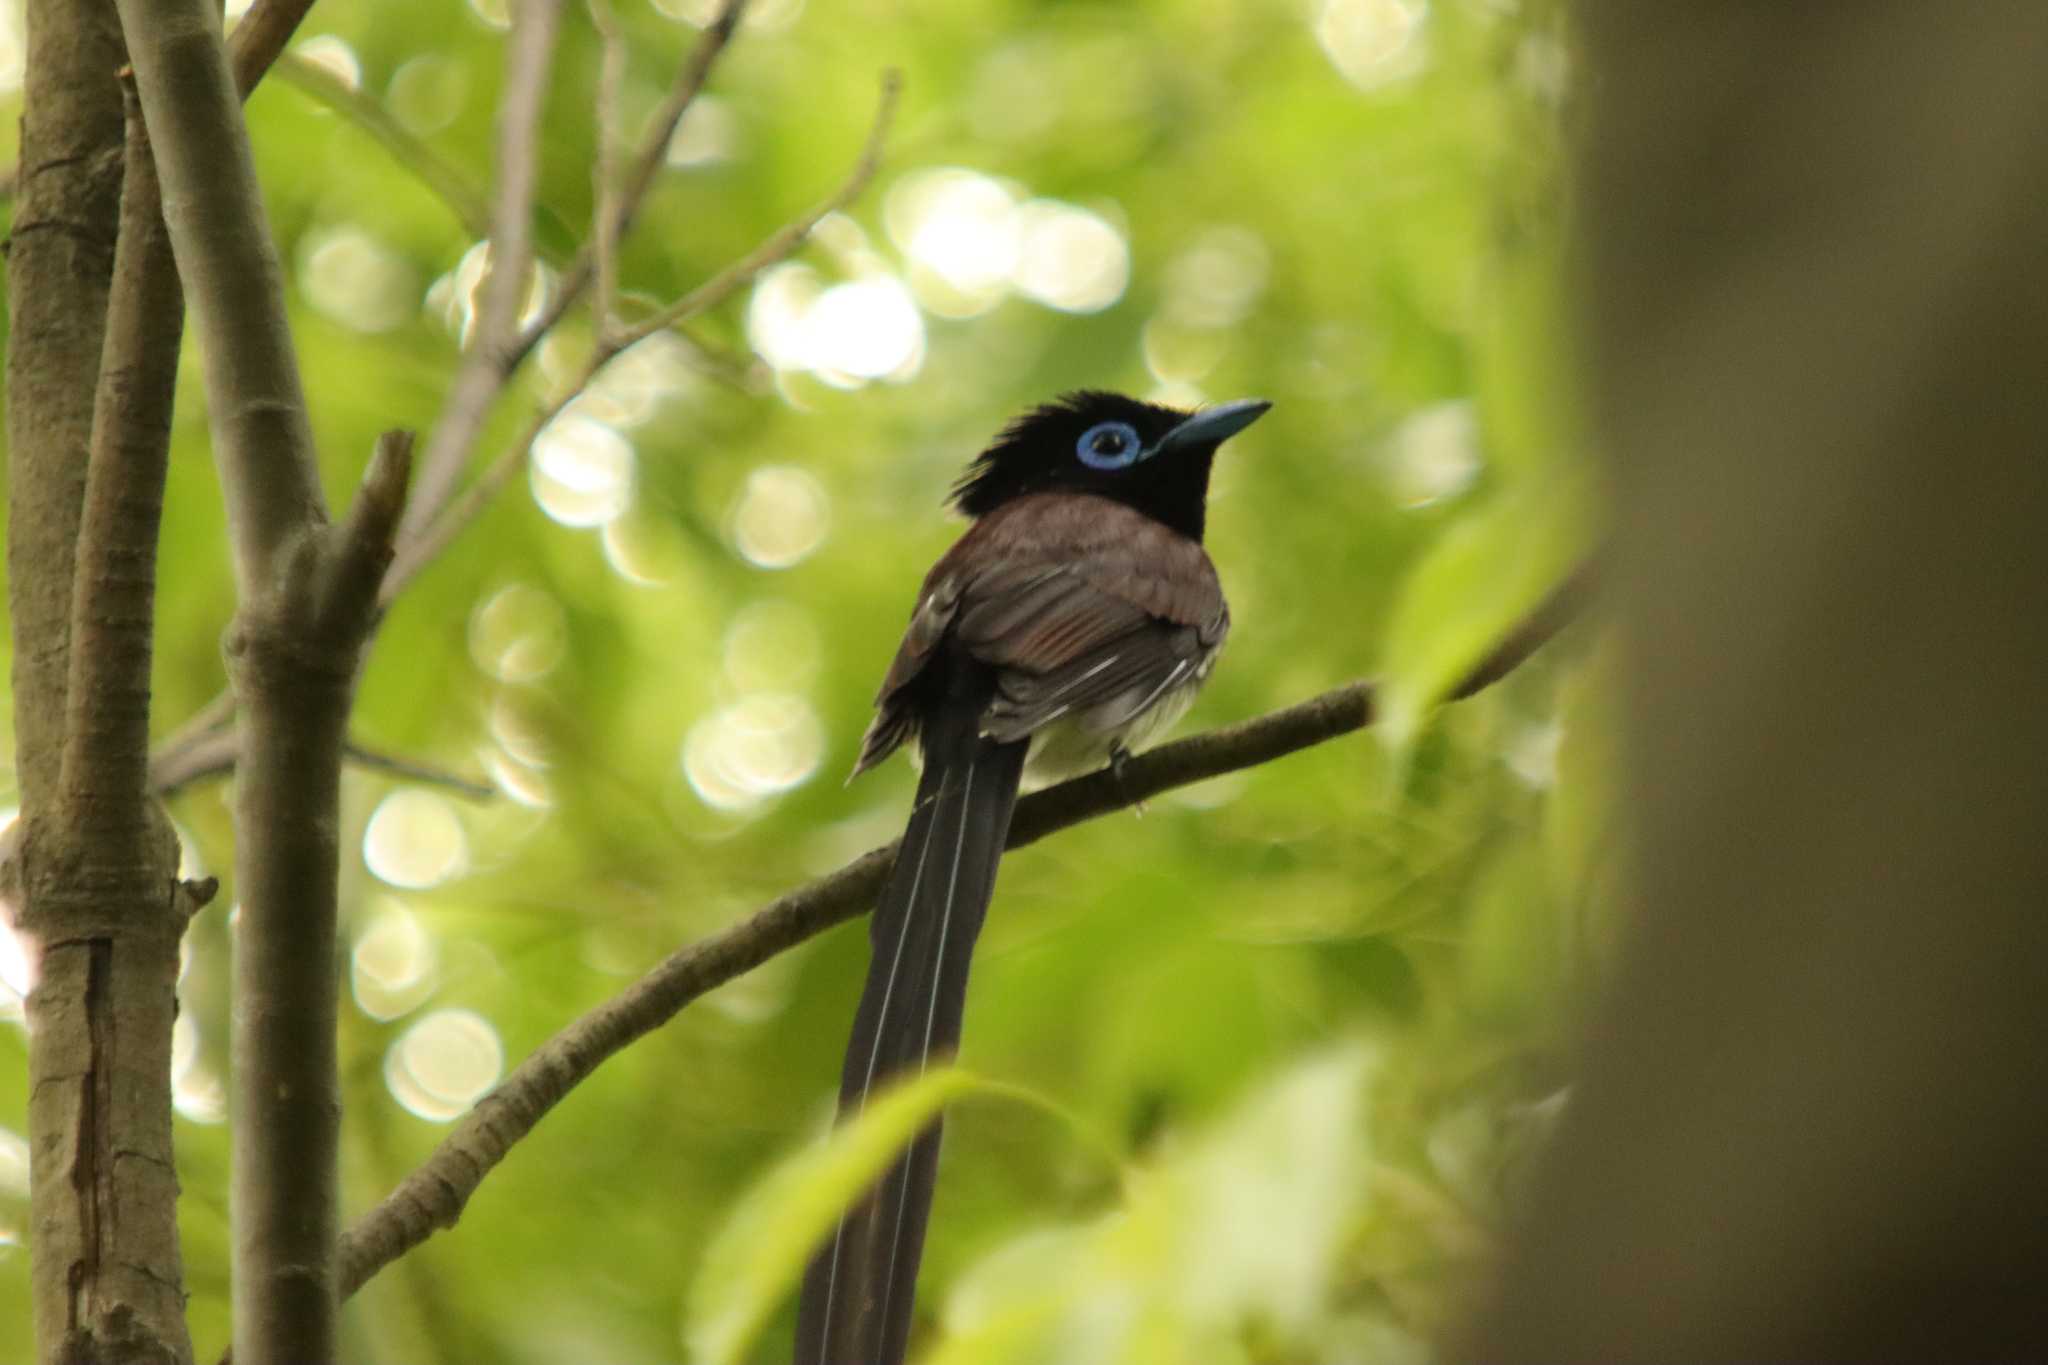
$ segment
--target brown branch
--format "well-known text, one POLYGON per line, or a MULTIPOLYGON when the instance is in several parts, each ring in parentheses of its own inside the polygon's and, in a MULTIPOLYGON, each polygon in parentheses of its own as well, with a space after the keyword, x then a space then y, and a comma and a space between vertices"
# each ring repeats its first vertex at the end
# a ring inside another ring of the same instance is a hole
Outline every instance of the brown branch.
MULTIPOLYGON (((163 800, 200 781, 227 775, 234 770, 240 753, 240 738, 232 727, 215 728, 151 762, 150 790, 163 800)), ((418 760, 349 740, 344 744, 343 759, 350 765, 445 788, 472 800, 490 800, 497 794, 495 787, 418 760)))
POLYGON ((901 74, 892 69, 884 74, 879 105, 870 133, 854 169, 839 189, 807 214, 782 227, 749 253, 691 292, 624 332, 617 345, 622 350, 649 336, 716 307, 769 267, 789 257, 806 239, 824 217, 845 207, 860 193, 877 170, 901 88, 901 74))
POLYGON ((315 0, 255 0, 227 40, 227 48, 236 90, 245 101, 278 58, 312 6, 315 0))
POLYGON ((593 304, 594 331, 601 338, 609 333, 618 298, 617 254, 620 241, 620 193, 616 163, 619 139, 620 103, 625 79, 627 51, 623 34, 607 0, 587 0, 587 7, 601 41, 602 52, 596 97, 597 151, 593 166, 594 210, 590 244, 595 260, 596 297, 593 304))
POLYGON ((478 288, 470 343, 421 461, 420 474, 402 538, 409 539, 438 513, 454 490, 491 406, 518 362, 507 359, 519 336, 519 317, 533 264, 531 223, 538 180, 539 126, 558 34, 561 0, 517 0, 507 47, 504 89, 497 120, 496 173, 486 271, 478 288))
POLYGON ((26 851, 9 898, 21 901, 23 927, 43 945, 39 984, 30 997, 29 1132, 36 1151, 64 1158, 40 1162, 32 1188, 37 1318, 44 1360, 97 1359, 118 1338, 134 1359, 189 1360, 172 1159, 170 1043, 183 916, 175 904, 176 841, 146 792, 149 691, 157 554, 181 323, 181 302, 141 112, 126 88, 123 177, 115 252, 93 406, 85 484, 70 575, 69 657, 55 800, 38 791, 24 822, 26 851))
MULTIPOLYGON (((342 1237, 340 1291, 350 1295, 383 1267, 442 1228, 452 1227, 482 1180, 547 1113, 605 1060, 664 1023, 697 997, 869 907, 898 851, 893 842, 862 855, 840 869, 783 896, 730 928, 677 951, 624 991, 555 1034, 467 1114, 430 1157, 342 1237)), ((1361 680, 1254 720, 1165 745, 1130 759, 1120 775, 1103 770, 1024 797, 1017 806, 1007 844, 1013 849, 1180 786, 1261 764, 1368 726, 1374 720, 1374 686, 1361 680)), ((1469 672, 1452 695, 1466 697, 1501 679, 1558 633, 1584 604, 1591 578, 1584 570, 1570 578, 1469 672)))
MULTIPOLYGON (((649 125, 636 154, 628 181, 620 194, 612 250, 630 228, 665 161, 668 148, 684 116, 702 90, 711 71, 737 29, 748 0, 728 0, 723 9, 702 34, 649 125)), ((595 244, 586 244, 566 271, 556 296, 523 335, 517 354, 520 358, 570 310, 594 281, 595 244)))
POLYGON ((613 335, 599 334, 583 367, 558 396, 534 415, 520 434, 440 517, 403 542, 380 597, 385 606, 437 555, 472 523, 524 466, 534 440, 616 356, 650 336, 720 304, 769 267, 792 255, 822 218, 848 204, 868 184, 878 168, 901 88, 899 72, 885 72, 875 120, 857 162, 841 185, 817 207, 775 231, 748 254, 657 314, 613 335))
POLYGON ((334 1291, 339 1103, 335 1040, 340 770, 353 683, 410 473, 410 438, 391 434, 381 442, 352 513, 339 527, 329 523, 283 297, 282 270, 265 215, 246 128, 220 33, 217 0, 117 0, 161 182, 164 219, 199 337, 215 450, 227 507, 239 602, 226 653, 240 708, 241 761, 236 796, 236 881, 243 908, 235 960, 233 1151, 234 1338, 242 1359, 325 1365, 335 1357, 337 1302, 334 1291))
POLYGON ((747 0, 729 0, 703 33, 651 121, 620 197, 620 210, 614 229, 621 238, 630 228, 637 212, 665 163, 668 149, 681 122, 703 89, 710 72, 735 33, 744 14, 747 0))
POLYGON ((149 142, 132 84, 123 83, 128 116, 120 223, 96 397, 87 482, 74 571, 65 741, 60 780, 61 805, 93 807, 77 815, 108 822, 100 833, 116 841, 139 842, 144 819, 156 562, 184 310, 149 142))
POLYGON ((402 778, 425 785, 445 788, 472 801, 489 801, 496 797, 497 789, 491 784, 464 777, 427 763, 349 741, 344 752, 346 761, 357 767, 402 778))

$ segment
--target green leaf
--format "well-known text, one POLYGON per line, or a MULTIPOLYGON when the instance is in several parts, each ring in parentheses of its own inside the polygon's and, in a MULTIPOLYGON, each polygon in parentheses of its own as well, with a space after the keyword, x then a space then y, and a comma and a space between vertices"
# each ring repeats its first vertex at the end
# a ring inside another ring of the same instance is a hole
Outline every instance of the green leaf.
POLYGON ((954 1100, 972 1094, 1010 1100, 1040 1109, 1061 1121, 1084 1143, 1118 1165, 1117 1152, 1067 1107, 1030 1089, 948 1067, 932 1070, 875 1098, 857 1118, 777 1165, 739 1201, 706 1251, 704 1263, 691 1290, 688 1337, 693 1359, 708 1365, 722 1365, 742 1359, 777 1304, 793 1289, 808 1259, 847 1206, 865 1192, 914 1137, 954 1100))
POLYGON ((1377 1050, 1352 1043, 1319 1054, 1254 1092, 1210 1131, 1168 1146, 1169 1156, 1127 1179, 1125 1203, 1087 1224, 1031 1231, 999 1248, 957 1281, 945 1307, 946 1334, 923 1365, 1019 1365, 1080 1360, 1135 1365, 1246 1359, 1242 1334, 1250 1327, 1291 1337, 1310 1335, 1337 1282, 1343 1244, 1365 1197, 1371 1153, 1364 1113, 1377 1050))
POLYGON ((1379 695, 1380 737, 1403 766, 1430 710, 1453 692, 1481 660, 1563 581, 1590 550, 1592 522, 1582 490, 1575 480, 1554 479, 1499 497, 1450 528, 1421 559, 1401 593, 1385 636, 1379 695))
POLYGON ((765 1321, 800 1278, 807 1260, 847 1206, 860 1196, 948 1102, 987 1084, 957 1068, 939 1068, 885 1093, 823 1140, 780 1163, 736 1204, 722 1229, 711 1242, 690 1293, 688 1341, 693 1359, 706 1365, 725 1365, 743 1359, 765 1321))

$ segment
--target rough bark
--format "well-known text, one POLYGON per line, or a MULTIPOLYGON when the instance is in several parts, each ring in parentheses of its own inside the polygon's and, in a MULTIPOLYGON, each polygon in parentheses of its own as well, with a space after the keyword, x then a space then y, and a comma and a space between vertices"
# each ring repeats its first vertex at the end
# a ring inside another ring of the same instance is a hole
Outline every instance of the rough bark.
POLYGON ((169 275, 146 142, 134 121, 123 159, 122 44, 110 12, 41 2, 29 5, 22 176, 9 264, 10 581, 15 645, 14 689, 23 816, 5 873, 19 928, 39 957, 29 1001, 32 1282, 38 1352, 45 1362, 188 1362, 170 1135, 170 1049, 179 935, 191 905, 175 883, 177 843, 146 793, 148 686, 154 559, 177 349, 175 287, 167 308, 161 284, 169 275))
POLYGON ((1720 0, 1594 0, 1585 6, 1591 139, 1585 165, 1590 376, 1617 494, 1619 537, 1611 579, 1627 670, 1625 802, 1635 844, 1633 939, 1596 1021, 1560 1136, 1506 1257, 1500 1290, 1455 1357, 1473 1361, 2038 1360, 2048 1356, 2048 1103, 2038 1073, 2048 1038, 2048 595, 2048 192, 2048 9, 2024 4, 1729 5, 1720 0))

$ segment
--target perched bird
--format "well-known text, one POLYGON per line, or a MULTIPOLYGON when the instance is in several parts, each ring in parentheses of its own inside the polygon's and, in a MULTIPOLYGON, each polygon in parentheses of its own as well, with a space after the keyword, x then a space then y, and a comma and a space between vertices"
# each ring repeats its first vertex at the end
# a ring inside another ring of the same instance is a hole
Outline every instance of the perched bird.
MULTIPOLYGON (((926 575, 905 634, 880 690, 854 775, 913 740, 924 762, 911 819, 871 921, 872 958, 844 1063, 839 1112, 853 1117, 877 1088, 953 1052, 959 1037, 971 949, 984 920, 1020 781, 1112 764, 1181 715, 1208 674, 1229 630, 1229 612, 1213 565, 1202 545, 1209 474, 1218 446, 1267 411, 1267 401, 1245 399, 1193 414, 1101 391, 1072 393, 1014 420, 969 467, 950 499, 974 523, 926 575)), ((800 1305, 795 1365, 895 1365, 903 1359, 938 1154, 940 1127, 934 1122, 845 1217, 808 1267, 800 1305)))

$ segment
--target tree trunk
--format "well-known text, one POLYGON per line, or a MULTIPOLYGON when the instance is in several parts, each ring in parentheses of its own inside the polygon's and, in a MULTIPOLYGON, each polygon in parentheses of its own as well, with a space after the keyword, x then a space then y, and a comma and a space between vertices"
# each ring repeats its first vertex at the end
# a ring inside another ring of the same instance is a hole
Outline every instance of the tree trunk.
POLYGON ((1585 7, 1591 140, 1584 173, 1591 374, 1620 515, 1612 584, 1628 669, 1626 809, 1635 839, 1634 937, 1593 1028, 1581 1082, 1504 1268, 1501 1290, 1459 1352, 1466 1361, 2016 1360, 2048 1357, 2048 1101, 2038 1075, 2048 1035, 2048 428, 2048 8, 2023 4, 1730 5, 1723 0, 1589 0, 1585 7))
MULTIPOLYGON (((174 287, 165 360, 162 236, 118 226, 123 180, 122 41, 110 9, 30 0, 19 197, 9 259, 9 543, 15 703, 22 818, 5 872, 20 931, 37 957, 37 980, 29 996, 32 1292, 40 1355, 45 1362, 189 1362, 176 1223, 170 1116, 170 1047, 179 936, 186 912, 175 885, 177 841, 146 795, 148 690, 155 548, 178 330, 174 287), (110 290, 122 298, 108 327, 110 290)), ((147 144, 127 173, 148 175, 147 144)), ((154 187, 143 200, 154 220, 154 187)))

